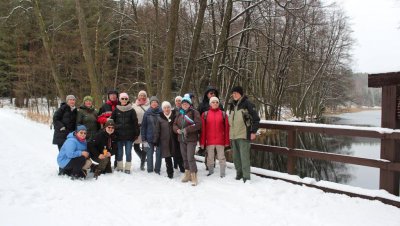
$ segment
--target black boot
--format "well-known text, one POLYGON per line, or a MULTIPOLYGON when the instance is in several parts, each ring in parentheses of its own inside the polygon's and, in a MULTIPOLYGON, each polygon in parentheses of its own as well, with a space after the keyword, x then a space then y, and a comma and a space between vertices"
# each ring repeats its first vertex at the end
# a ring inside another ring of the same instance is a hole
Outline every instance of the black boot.
POLYGON ((140 157, 141 161, 140 168, 143 172, 145 169, 146 156, 146 152, 144 151, 143 150, 140 157))

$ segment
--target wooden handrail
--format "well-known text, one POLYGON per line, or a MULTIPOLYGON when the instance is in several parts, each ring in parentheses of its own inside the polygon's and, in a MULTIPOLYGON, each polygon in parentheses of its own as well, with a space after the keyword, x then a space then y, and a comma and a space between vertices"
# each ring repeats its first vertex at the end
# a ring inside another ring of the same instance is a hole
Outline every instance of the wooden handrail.
MULTIPOLYGON (((252 149, 262 151, 270 152, 288 156, 287 171, 290 175, 295 173, 296 162, 297 158, 309 158, 321 160, 338 162, 358 165, 378 168, 399 175, 400 169, 400 162, 394 162, 383 159, 374 159, 358 157, 347 155, 310 150, 296 149, 296 133, 301 132, 318 133, 322 134, 346 136, 375 138, 380 139, 384 142, 392 140, 398 142, 400 139, 400 130, 389 129, 377 127, 338 126, 338 125, 317 124, 309 123, 289 122, 273 121, 261 120, 259 127, 262 128, 274 130, 283 130, 288 132, 287 143, 288 147, 281 147, 277 146, 252 143, 252 149)), ((400 207, 400 202, 386 200, 384 199, 374 198, 386 203, 400 207)), ((363 197, 362 195, 348 192, 343 190, 341 194, 351 194, 351 196, 363 197)), ((329 191, 329 189, 321 188, 322 190, 329 191)), ((334 190, 335 194, 341 190, 334 190)), ((380 180, 384 179, 380 174, 380 180)), ((296 183, 294 180, 292 183, 296 183)))

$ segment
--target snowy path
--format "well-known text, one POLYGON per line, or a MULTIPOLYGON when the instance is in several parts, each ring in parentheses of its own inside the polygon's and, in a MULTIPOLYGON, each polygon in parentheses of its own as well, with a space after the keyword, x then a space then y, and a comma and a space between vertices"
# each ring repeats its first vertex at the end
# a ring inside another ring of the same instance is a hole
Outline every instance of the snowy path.
POLYGON ((165 168, 161 176, 146 173, 138 170, 138 158, 134 156, 134 169, 131 175, 116 173, 109 175, 102 175, 98 180, 72 181, 66 177, 57 176, 56 156, 58 152, 56 146, 51 145, 52 133, 48 126, 29 121, 12 110, 0 109, 0 144, 3 155, 0 159, 0 180, 0 225, 8 226, 21 225, 82 225, 86 226, 95 225, 199 225, 203 226, 220 225, 317 225, 375 225, 396 226, 400 225, 400 209, 375 201, 371 201, 339 195, 324 193, 319 190, 294 185, 284 182, 260 178, 253 175, 251 184, 244 184, 233 179, 235 172, 231 169, 227 171, 227 178, 221 179, 217 174, 207 178, 203 164, 198 163, 199 171, 199 184, 196 188, 180 182, 181 173, 175 172, 175 178, 171 180, 166 177, 165 168))

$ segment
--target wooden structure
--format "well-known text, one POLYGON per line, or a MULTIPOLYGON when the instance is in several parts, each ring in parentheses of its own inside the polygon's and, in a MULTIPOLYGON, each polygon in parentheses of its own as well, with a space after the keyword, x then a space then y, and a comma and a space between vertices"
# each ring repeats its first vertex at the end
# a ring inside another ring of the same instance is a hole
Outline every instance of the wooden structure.
MULTIPOLYGON (((389 181, 386 177, 400 173, 400 162, 396 161, 377 159, 364 158, 340 154, 323 152, 314 150, 297 149, 296 137, 298 132, 306 132, 333 135, 375 138, 381 139, 384 143, 385 151, 389 151, 385 145, 388 143, 396 143, 400 142, 400 130, 385 129, 366 127, 347 126, 343 127, 332 125, 321 124, 299 123, 295 122, 291 123, 275 121, 265 121, 260 123, 260 128, 279 130, 287 131, 288 135, 287 142, 287 147, 283 147, 259 144, 252 143, 252 150, 264 151, 288 156, 287 167, 288 174, 296 174, 296 158, 308 158, 322 160, 339 162, 378 168, 385 173, 380 173, 380 186, 385 185, 385 190, 395 195, 396 189, 389 189, 390 186, 385 184, 389 181)), ((387 204, 393 205, 400 208, 400 202, 395 201, 379 197, 372 197, 344 191, 293 181, 280 178, 273 178, 287 181, 292 183, 299 184, 316 188, 323 190, 327 192, 345 194, 354 197, 359 197, 367 199, 379 200, 387 204)), ((391 186, 396 187, 392 182, 391 186)), ((397 183, 397 191, 399 186, 397 183)))
MULTIPOLYGON (((371 87, 382 88, 382 114, 381 127, 395 129, 400 129, 400 72, 391 72, 393 73, 372 74, 368 75, 368 86, 371 87)), ((393 194, 399 195, 399 172, 392 171, 384 169, 380 169, 380 188, 384 189, 393 194)), ((381 158, 393 162, 400 162, 400 141, 391 139, 381 139, 381 158)))

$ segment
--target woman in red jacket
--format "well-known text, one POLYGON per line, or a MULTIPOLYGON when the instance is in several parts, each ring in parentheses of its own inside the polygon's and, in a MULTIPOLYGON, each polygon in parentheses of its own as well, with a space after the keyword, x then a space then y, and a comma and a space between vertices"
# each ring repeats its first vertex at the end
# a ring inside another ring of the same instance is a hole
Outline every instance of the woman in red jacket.
POLYGON ((221 178, 225 176, 226 163, 226 159, 224 153, 224 149, 229 146, 229 125, 228 118, 226 115, 226 113, 219 108, 219 99, 216 97, 211 97, 209 102, 210 106, 209 110, 203 113, 201 117, 203 126, 202 128, 200 142, 200 147, 204 149, 205 146, 208 155, 207 158, 207 165, 210 173, 206 176, 213 174, 215 162, 214 161, 214 157, 215 149, 217 152, 217 159, 219 160, 220 168, 220 174, 221 178))

